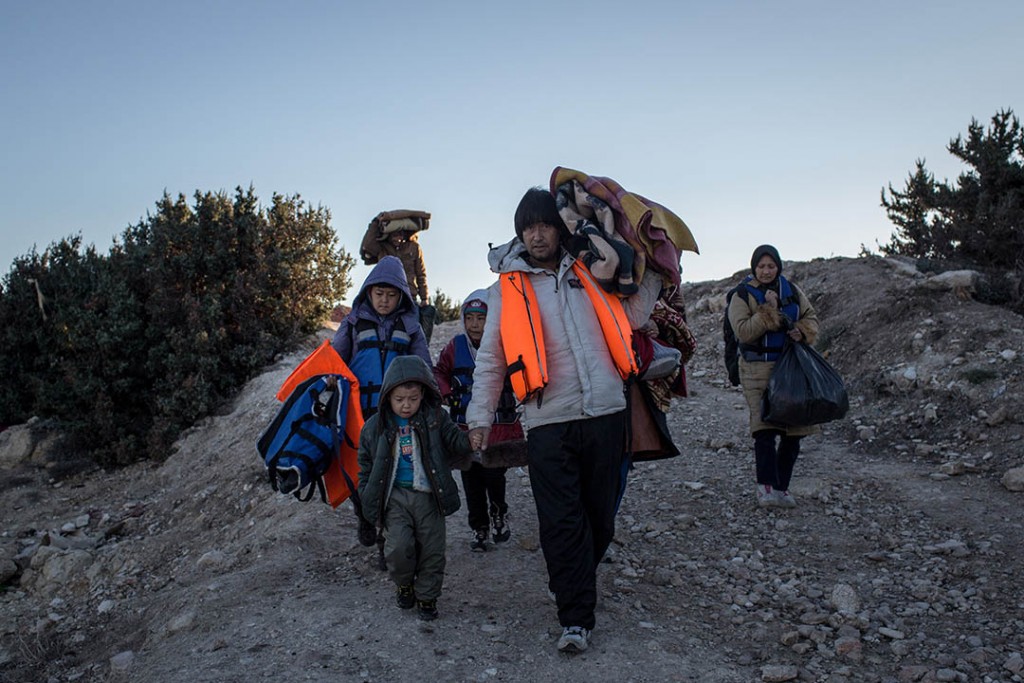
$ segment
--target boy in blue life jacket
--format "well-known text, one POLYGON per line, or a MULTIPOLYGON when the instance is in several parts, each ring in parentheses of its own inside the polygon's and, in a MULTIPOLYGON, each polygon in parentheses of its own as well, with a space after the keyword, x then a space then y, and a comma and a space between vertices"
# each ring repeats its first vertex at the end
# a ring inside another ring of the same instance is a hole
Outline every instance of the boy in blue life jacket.
POLYGON ((413 354, 420 357, 430 366, 431 360, 425 336, 418 320, 418 310, 410 293, 403 264, 396 256, 384 256, 369 273, 353 302, 352 310, 341 322, 332 342, 333 347, 359 380, 362 414, 368 420, 378 409, 383 378, 391 362, 397 357, 413 354))
MULTIPOLYGON (((488 534, 493 526, 491 538, 495 543, 507 542, 510 537, 506 496, 506 472, 509 466, 522 466, 526 464, 525 438, 516 409, 516 399, 508 381, 495 412, 486 450, 473 461, 467 462, 461 473, 468 511, 468 524, 475 534, 470 546, 475 553, 488 550, 488 534)), ((466 411, 471 399, 476 352, 480 345, 487 316, 487 290, 480 289, 472 292, 462 305, 462 319, 465 332, 453 337, 439 355, 433 372, 442 396, 449 407, 449 414, 461 428, 466 429, 466 411)))
MULTIPOLYGON (((409 290, 403 263, 396 256, 384 256, 377 263, 365 279, 353 302, 352 310, 341 322, 332 341, 333 347, 359 381, 360 407, 365 421, 377 412, 383 378, 389 365, 398 357, 414 353, 429 365, 431 361, 425 336, 418 320, 418 311, 409 290)), ((359 523, 359 542, 366 546, 383 546, 372 525, 360 516, 359 523)))
POLYGON ((384 540, 383 550, 387 569, 396 586, 396 601, 399 608, 408 610, 417 605, 420 619, 431 620, 438 617, 436 602, 441 593, 445 566, 446 531, 445 518, 460 508, 459 492, 451 472, 450 461, 472 453, 467 432, 460 430, 443 409, 430 365, 415 356, 402 356, 393 361, 384 376, 379 411, 366 422, 361 433, 358 452, 359 490, 365 517, 380 530, 384 540))

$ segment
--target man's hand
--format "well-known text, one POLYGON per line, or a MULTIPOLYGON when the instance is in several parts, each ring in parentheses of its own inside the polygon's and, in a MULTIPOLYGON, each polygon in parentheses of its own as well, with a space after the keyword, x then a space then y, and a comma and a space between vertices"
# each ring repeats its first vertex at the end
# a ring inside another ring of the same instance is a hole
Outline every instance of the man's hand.
POLYGON ((490 427, 481 427, 470 430, 469 435, 470 444, 473 449, 478 451, 482 451, 486 450, 490 427))

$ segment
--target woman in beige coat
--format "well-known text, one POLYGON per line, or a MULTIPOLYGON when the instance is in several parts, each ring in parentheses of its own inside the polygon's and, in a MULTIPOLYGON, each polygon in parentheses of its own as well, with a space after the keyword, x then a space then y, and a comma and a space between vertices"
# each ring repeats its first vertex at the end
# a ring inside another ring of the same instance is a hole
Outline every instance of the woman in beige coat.
POLYGON ((817 426, 783 427, 761 421, 761 400, 773 369, 786 340, 814 344, 818 330, 818 318, 808 298, 796 285, 782 276, 782 262, 777 250, 772 245, 761 245, 754 250, 751 260, 751 273, 731 300, 728 311, 729 322, 740 344, 740 379, 750 412, 750 427, 754 441, 758 506, 764 507, 796 507, 795 499, 788 491, 802 436, 818 432, 817 426))

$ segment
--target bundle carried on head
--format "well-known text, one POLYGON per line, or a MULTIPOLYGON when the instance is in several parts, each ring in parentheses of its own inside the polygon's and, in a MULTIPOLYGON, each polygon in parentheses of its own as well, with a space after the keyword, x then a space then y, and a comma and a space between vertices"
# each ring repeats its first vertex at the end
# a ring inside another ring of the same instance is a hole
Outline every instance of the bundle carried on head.
POLYGON ((416 232, 428 229, 431 216, 428 212, 413 210, 394 210, 380 212, 370 223, 376 223, 381 234, 380 239, 385 239, 385 236, 398 231, 416 232))
POLYGON ((379 261, 381 249, 379 243, 385 241, 392 234, 399 231, 415 233, 428 229, 431 213, 415 210, 392 210, 379 212, 370 222, 364 235, 360 248, 360 255, 365 265, 373 265, 379 261))

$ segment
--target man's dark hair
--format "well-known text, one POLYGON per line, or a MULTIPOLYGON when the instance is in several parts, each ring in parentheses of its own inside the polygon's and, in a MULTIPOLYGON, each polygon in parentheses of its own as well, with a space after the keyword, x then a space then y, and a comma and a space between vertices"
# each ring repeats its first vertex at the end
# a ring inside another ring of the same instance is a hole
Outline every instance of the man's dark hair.
POLYGON ((536 223, 545 223, 557 227, 564 233, 563 237, 568 237, 568 232, 564 223, 557 210, 554 197, 546 190, 540 187, 532 187, 524 194, 515 212, 514 221, 516 235, 521 239, 525 228, 536 223))

